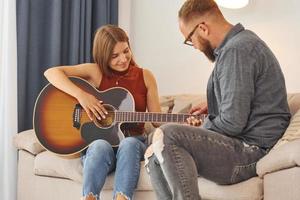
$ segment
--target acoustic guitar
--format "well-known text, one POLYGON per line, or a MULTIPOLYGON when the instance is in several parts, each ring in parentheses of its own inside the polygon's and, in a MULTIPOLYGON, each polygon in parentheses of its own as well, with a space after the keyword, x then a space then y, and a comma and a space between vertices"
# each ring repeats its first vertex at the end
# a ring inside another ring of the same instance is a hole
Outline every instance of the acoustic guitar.
MULTIPOLYGON (((33 126, 37 137, 42 146, 46 149, 54 153, 64 156, 68 156, 77 154, 84 150, 93 141, 99 139, 105 140, 115 147, 119 145, 120 141, 125 138, 124 131, 126 131, 126 125, 131 123, 157 122, 158 123, 170 122, 183 123, 186 119, 193 115, 185 114, 155 113, 153 112, 135 112, 135 103, 132 95, 127 89, 120 87, 115 87, 104 91, 100 91, 95 88, 86 81, 80 78, 70 77, 70 80, 80 88, 106 103, 104 106, 108 113, 105 119, 97 120, 96 118, 91 120, 79 103, 77 99, 55 87, 50 83, 43 88, 36 100, 33 115, 33 126)), ((195 118, 203 120, 206 115, 196 115, 195 118)))

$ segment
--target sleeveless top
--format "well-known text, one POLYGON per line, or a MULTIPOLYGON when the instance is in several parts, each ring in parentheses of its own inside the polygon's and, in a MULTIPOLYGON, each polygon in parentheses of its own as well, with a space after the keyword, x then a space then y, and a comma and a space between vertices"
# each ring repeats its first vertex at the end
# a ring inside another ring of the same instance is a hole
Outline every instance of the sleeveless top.
MULTIPOLYGON (((112 88, 113 87, 122 87, 127 89, 133 96, 135 104, 135 111, 142 112, 146 112, 147 100, 147 90, 144 79, 143 73, 143 69, 136 66, 130 66, 127 70, 123 72, 113 71, 113 75, 110 77, 103 75, 99 88, 100 91, 112 88)), ((142 135, 144 132, 144 123, 126 123, 121 125, 121 128, 125 136, 131 136, 142 135)))

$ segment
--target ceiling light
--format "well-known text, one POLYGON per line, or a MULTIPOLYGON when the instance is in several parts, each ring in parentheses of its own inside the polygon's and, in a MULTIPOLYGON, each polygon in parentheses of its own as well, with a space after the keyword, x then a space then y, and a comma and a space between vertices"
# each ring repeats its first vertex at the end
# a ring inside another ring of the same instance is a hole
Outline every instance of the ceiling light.
POLYGON ((218 5, 225 8, 236 9, 244 7, 249 3, 249 0, 215 0, 218 5))

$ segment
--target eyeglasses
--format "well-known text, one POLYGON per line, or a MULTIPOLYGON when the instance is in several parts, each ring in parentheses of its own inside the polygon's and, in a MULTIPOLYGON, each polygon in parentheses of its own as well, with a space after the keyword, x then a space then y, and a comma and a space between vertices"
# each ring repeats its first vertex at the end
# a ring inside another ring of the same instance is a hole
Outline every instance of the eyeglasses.
POLYGON ((191 37, 192 37, 196 30, 199 26, 201 24, 205 22, 200 22, 202 23, 197 24, 193 29, 188 35, 186 39, 185 39, 183 43, 190 46, 193 46, 193 42, 191 41, 191 37))

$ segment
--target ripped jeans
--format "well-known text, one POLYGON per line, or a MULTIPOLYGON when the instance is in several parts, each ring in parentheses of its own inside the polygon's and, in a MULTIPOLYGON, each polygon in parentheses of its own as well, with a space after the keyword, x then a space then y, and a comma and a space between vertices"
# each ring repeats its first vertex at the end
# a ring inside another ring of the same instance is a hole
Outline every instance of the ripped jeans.
POLYGON ((146 147, 145 140, 145 136, 138 136, 134 137, 128 137, 122 140, 118 148, 113 148, 109 143, 104 140, 96 140, 91 143, 86 152, 86 153, 81 156, 83 167, 83 196, 85 197, 91 194, 97 198, 97 200, 100 199, 98 195, 103 187, 108 174, 115 170, 115 176, 113 194, 114 199, 117 193, 119 193, 125 196, 129 199, 132 199, 133 194, 138 182, 140 170, 140 161, 142 160, 146 147))
POLYGON ((266 151, 256 146, 250 146, 239 140, 205 129, 186 125, 166 124, 157 129, 158 132, 163 133, 160 139, 153 142, 152 146, 154 154, 146 159, 146 165, 149 175, 158 200, 200 200, 198 185, 198 175, 219 184, 232 184, 240 182, 250 178, 256 175, 256 162, 267 153, 266 151))

